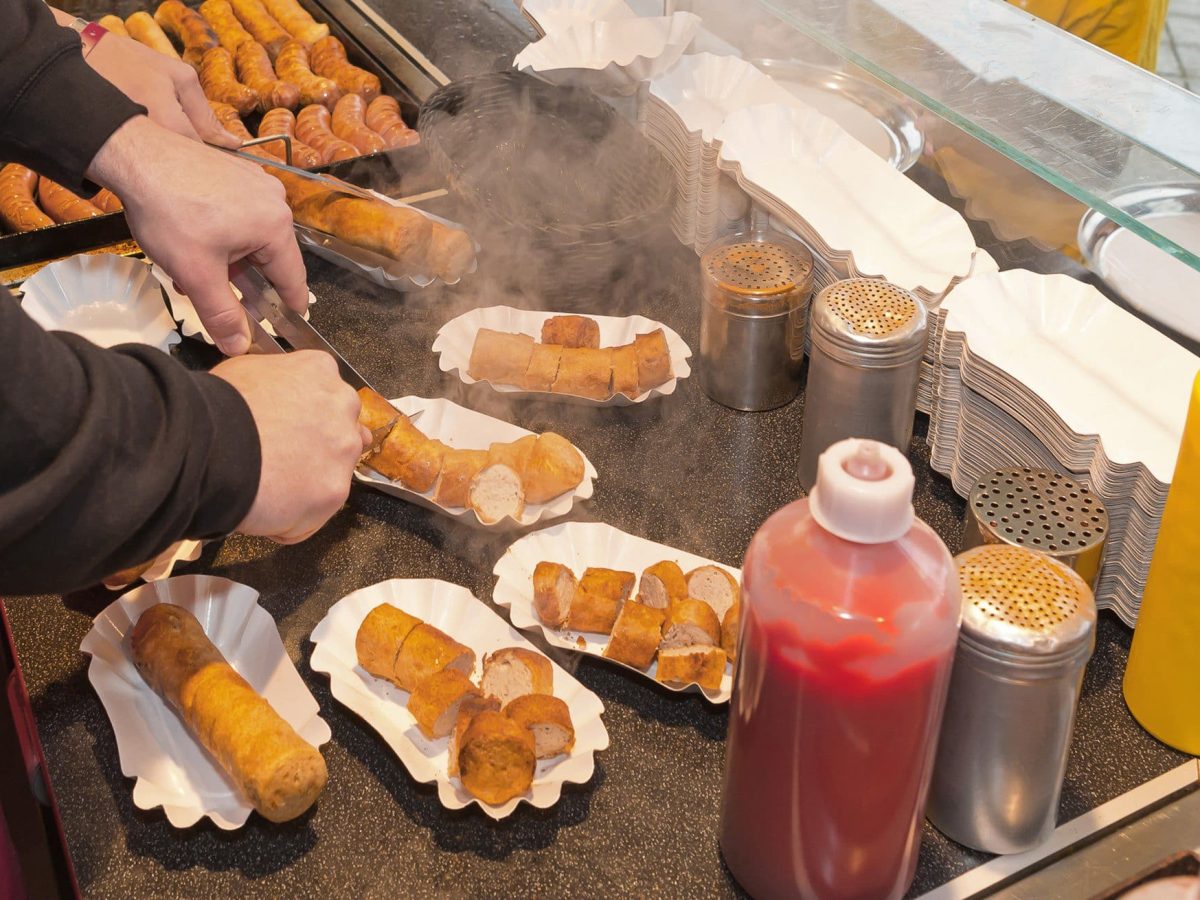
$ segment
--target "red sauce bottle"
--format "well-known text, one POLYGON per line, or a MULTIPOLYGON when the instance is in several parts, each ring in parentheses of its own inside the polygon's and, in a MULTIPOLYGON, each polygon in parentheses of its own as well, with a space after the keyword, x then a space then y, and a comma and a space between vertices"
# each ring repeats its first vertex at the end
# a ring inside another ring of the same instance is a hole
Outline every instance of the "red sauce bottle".
POLYGON ((900 452, 877 442, 853 439, 834 444, 822 456, 812 494, 777 511, 752 539, 744 564, 742 628, 732 700, 720 829, 720 847, 735 877, 755 898, 900 898, 914 876, 924 808, 958 632, 961 602, 952 557, 936 534, 912 514, 912 468, 900 452))

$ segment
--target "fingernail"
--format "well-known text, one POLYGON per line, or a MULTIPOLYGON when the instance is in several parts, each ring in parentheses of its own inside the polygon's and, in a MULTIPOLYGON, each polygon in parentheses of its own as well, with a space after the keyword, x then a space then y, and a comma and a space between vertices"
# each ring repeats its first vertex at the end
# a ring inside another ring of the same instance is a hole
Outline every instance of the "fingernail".
POLYGON ((250 338, 244 333, 239 333, 232 336, 225 341, 222 348, 224 353, 228 356, 237 356, 245 354, 250 349, 250 338))

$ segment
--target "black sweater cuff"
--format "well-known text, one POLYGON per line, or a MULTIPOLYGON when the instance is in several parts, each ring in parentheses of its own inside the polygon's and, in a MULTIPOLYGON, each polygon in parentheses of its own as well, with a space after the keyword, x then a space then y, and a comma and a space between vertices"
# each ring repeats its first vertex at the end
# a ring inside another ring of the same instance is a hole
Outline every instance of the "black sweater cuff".
POLYGON ((48 8, 36 0, 18 3, 10 15, 11 3, 0 0, 0 19, 10 19, 0 29, 12 28, 8 35, 0 35, 0 52, 6 71, 0 75, 0 158, 25 165, 73 190, 80 190, 93 158, 110 136, 127 120, 147 111, 90 68, 83 58, 78 34, 57 24, 48 8), (7 47, 8 42, 20 40, 18 45, 7 47))

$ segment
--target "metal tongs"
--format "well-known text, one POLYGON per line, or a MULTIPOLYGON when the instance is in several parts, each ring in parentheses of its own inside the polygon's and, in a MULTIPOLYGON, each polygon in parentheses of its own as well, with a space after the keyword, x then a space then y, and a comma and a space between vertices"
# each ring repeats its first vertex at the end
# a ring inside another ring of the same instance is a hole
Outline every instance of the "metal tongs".
POLYGON ((331 176, 312 172, 293 165, 292 148, 292 139, 290 135, 281 134, 262 137, 242 143, 241 149, 233 149, 213 144, 209 145, 221 151, 261 166, 274 168, 287 172, 300 178, 320 184, 328 189, 371 200, 379 200, 378 196, 367 190, 331 176), (245 148, 257 146, 278 141, 283 141, 286 162, 273 158, 268 158, 244 152, 245 148))
POLYGON ((257 267, 241 261, 231 267, 232 281, 242 294, 241 302, 247 313, 251 330, 251 352, 270 354, 285 353, 284 349, 263 327, 262 322, 269 322, 277 334, 284 339, 295 349, 312 349, 324 351, 332 356, 337 363, 341 377, 356 390, 364 387, 374 389, 320 334, 315 328, 300 315, 285 305, 277 291, 257 267))
MULTIPOLYGON (((330 175, 313 172, 293 165, 292 154, 292 139, 289 134, 267 136, 245 142, 237 150, 213 144, 209 144, 221 151, 264 167, 275 168, 305 180, 317 183, 330 190, 373 201, 380 201, 380 196, 372 191, 362 188, 330 175), (272 158, 267 158, 243 152, 246 148, 282 140, 284 144, 286 163, 272 158)), ((449 192, 445 189, 441 188, 402 198, 395 202, 411 204, 426 200, 444 196, 449 192)))

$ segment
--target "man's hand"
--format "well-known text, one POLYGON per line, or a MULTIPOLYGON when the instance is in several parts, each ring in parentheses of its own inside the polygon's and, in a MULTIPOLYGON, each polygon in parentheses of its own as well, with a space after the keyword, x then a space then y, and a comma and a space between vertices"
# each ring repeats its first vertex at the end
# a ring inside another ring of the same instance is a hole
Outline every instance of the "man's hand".
POLYGON ((299 351, 280 356, 249 356, 222 362, 211 373, 231 383, 242 395, 250 409, 258 430, 263 461, 258 492, 250 511, 237 530, 245 534, 265 536, 281 543, 296 543, 316 532, 342 505, 348 496, 353 470, 361 453, 371 442, 370 433, 358 423, 360 403, 356 392, 339 378, 336 362, 328 354, 318 351, 299 351))
POLYGON ((87 173, 90 179, 114 191, 123 201, 132 234, 150 258, 159 263, 183 293, 189 296, 209 333, 226 355, 241 355, 250 347, 250 335, 245 313, 229 286, 229 265, 244 259, 260 267, 289 307, 301 313, 307 308, 308 294, 304 265, 292 228, 292 218, 281 183, 254 164, 240 160, 166 130, 139 115, 122 125, 100 149, 87 173))
MULTIPOLYGON (((105 34, 86 57, 86 62, 98 73, 135 102, 146 107, 151 120, 165 128, 191 138, 230 147, 238 146, 238 140, 222 128, 203 93, 195 70, 186 63, 157 52, 130 38, 112 32, 105 34)), ((70 21, 73 17, 54 9, 56 19, 70 21)))

